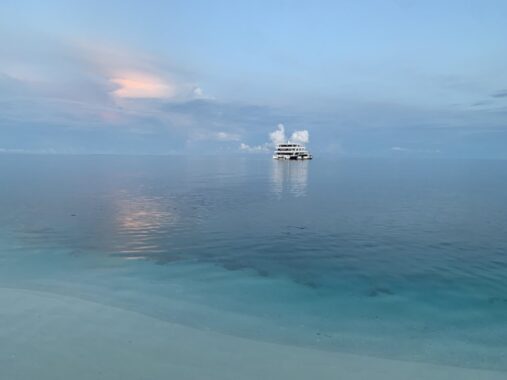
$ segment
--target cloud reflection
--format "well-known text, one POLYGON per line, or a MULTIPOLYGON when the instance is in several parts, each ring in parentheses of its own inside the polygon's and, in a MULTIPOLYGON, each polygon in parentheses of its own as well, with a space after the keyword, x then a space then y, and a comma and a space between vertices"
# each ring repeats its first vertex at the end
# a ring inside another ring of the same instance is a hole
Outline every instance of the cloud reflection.
POLYGON ((159 197, 135 196, 128 194, 122 194, 117 201, 117 209, 116 226, 121 237, 115 250, 118 253, 123 255, 128 259, 138 259, 143 258, 151 254, 159 253, 164 250, 161 243, 162 239, 169 227, 176 222, 177 217, 173 210, 169 211, 167 200, 159 197))

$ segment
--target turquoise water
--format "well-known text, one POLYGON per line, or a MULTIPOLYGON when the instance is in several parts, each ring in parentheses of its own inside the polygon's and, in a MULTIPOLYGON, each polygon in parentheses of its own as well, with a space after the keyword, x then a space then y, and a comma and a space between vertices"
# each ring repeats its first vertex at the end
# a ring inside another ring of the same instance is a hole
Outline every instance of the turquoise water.
POLYGON ((198 328, 255 339, 379 357, 507 371, 507 161, 404 161, 319 158, 309 162, 278 162, 266 157, 211 157, 43 156, 1 155, 0 168, 0 287, 42 290, 100 302, 198 328))

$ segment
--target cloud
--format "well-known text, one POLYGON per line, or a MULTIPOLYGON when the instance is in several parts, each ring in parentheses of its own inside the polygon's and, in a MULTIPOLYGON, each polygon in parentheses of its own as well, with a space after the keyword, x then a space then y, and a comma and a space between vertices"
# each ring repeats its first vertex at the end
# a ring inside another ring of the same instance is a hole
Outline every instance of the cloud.
POLYGON ((274 131, 269 134, 269 137, 273 145, 281 144, 286 142, 285 132, 284 125, 280 123, 277 127, 277 130, 274 131))
POLYGON ((489 105, 494 104, 493 101, 487 100, 485 101, 478 101, 472 104, 471 107, 478 107, 485 106, 489 105))
POLYGON ((239 141, 241 136, 237 133, 221 131, 197 130, 191 134, 190 139, 196 141, 213 141, 226 142, 239 141))
POLYGON ((21 40, 15 45, 0 35, 0 138, 6 149, 26 149, 44 151, 55 147, 59 152, 68 148, 83 151, 130 151, 131 147, 137 148, 141 151, 182 149, 189 136, 200 129, 206 129, 208 139, 218 141, 239 141, 240 136, 233 124, 227 121, 217 124, 198 110, 192 102, 209 102, 209 109, 220 109, 221 105, 213 103, 210 98, 192 78, 191 74, 175 67, 163 57, 147 55, 143 52, 95 43, 72 42, 34 36, 21 40), (171 108, 171 104, 189 104, 184 111, 171 108))
POLYGON ((215 133, 214 134, 215 139, 219 141, 238 141, 240 138, 241 137, 237 134, 220 131, 215 133))
POLYGON ((192 83, 187 83, 183 81, 174 79, 167 73, 162 74, 149 72, 133 71, 121 71, 111 74, 109 81, 113 86, 111 93, 115 98, 146 99, 163 99, 171 101, 187 101, 195 99, 204 99, 208 98, 204 93, 202 88, 192 83))
POLYGON ((302 130, 294 131, 289 139, 286 138, 284 125, 280 123, 277 126, 277 130, 274 131, 268 134, 271 142, 273 146, 280 144, 285 143, 289 141, 294 143, 305 144, 309 142, 309 132, 306 130, 302 130))
POLYGON ((203 90, 199 87, 195 87, 193 90, 193 94, 194 94, 196 98, 200 98, 204 97, 204 93, 203 90))
POLYGON ((247 144, 243 143, 241 143, 240 146, 240 150, 245 152, 252 153, 257 153, 266 152, 269 150, 266 144, 263 145, 251 146, 247 144))
POLYGON ((277 126, 277 130, 274 131, 268 134, 273 147, 279 144, 285 143, 289 141, 293 143, 305 144, 309 142, 309 132, 306 130, 300 130, 294 131, 289 139, 286 138, 284 125, 280 123, 277 126))
POLYGON ((395 146, 390 148, 392 149, 390 150, 395 151, 401 151, 399 152, 409 151, 409 149, 401 147, 395 146))
POLYGON ((250 152, 271 152, 274 145, 288 140, 305 144, 310 140, 305 127, 311 125, 313 148, 320 151, 332 150, 339 141, 339 150, 351 155, 396 154, 390 147, 411 146, 410 153, 417 154, 421 148, 442 140, 446 141, 445 155, 451 149, 477 149, 477 156, 505 156, 504 137, 507 110, 499 98, 507 98, 507 89, 496 92, 486 101, 470 106, 473 101, 466 101, 466 107, 435 107, 430 104, 414 104, 389 101, 361 101, 350 98, 331 99, 327 102, 319 100, 318 107, 305 103, 306 107, 281 107, 243 103, 239 96, 233 101, 216 100, 203 90, 203 84, 196 81, 194 75, 163 57, 146 54, 141 50, 102 45, 95 40, 87 44, 51 40, 45 35, 21 38, 0 34, 0 140, 3 151, 69 152, 158 153, 191 151, 206 152, 232 150, 250 152), (479 150, 482 139, 487 142, 493 151, 479 150), (480 135, 481 139, 463 137, 465 132, 480 135), (277 125, 280 120, 292 127, 290 131, 281 124, 277 125))
POLYGON ((283 124, 279 123, 275 131, 269 133, 269 137, 270 141, 260 145, 256 145, 252 146, 248 144, 242 143, 240 145, 240 150, 245 152, 252 153, 256 153, 265 152, 269 150, 274 148, 278 144, 286 142, 285 129, 283 124))
POLYGON ((112 92, 116 96, 122 98, 171 98, 176 96, 177 92, 175 86, 162 78, 150 74, 135 72, 126 72, 122 73, 119 73, 117 77, 110 78, 110 81, 118 87, 112 92))
POLYGON ((441 153, 441 150, 439 149, 418 148, 408 148, 396 146, 390 148, 391 151, 398 152, 402 152, 418 154, 430 154, 441 153))
POLYGON ((305 144, 307 144, 309 141, 309 132, 306 130, 302 130, 298 131, 295 131, 291 136, 290 141, 294 143, 305 144))
MULTIPOLYGON (((8 49, 9 41, 0 37, 0 78, 3 85, 9 80, 9 98, 13 93, 13 81, 17 82, 17 96, 80 101, 104 106, 105 104, 127 106, 131 103, 122 103, 122 99, 160 99, 179 101, 207 98, 201 86, 193 81, 190 74, 174 66, 165 58, 146 54, 142 51, 104 44, 96 41, 79 41, 65 42, 36 36, 28 39, 21 39, 19 44, 8 49)), ((0 92, 0 98, 7 89, 2 85, 0 92)))
POLYGON ((0 154, 48 154, 52 154, 56 153, 54 149, 39 149, 33 150, 27 149, 7 148, 0 148, 0 154))
POLYGON ((491 97, 498 98, 503 98, 507 97, 507 89, 505 89, 503 90, 498 91, 490 96, 493 96, 491 97))

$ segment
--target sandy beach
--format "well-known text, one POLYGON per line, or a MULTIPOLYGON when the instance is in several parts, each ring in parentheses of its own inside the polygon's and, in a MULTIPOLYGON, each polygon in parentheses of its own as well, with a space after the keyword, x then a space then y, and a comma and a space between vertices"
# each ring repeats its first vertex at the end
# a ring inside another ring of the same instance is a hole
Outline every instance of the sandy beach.
POLYGON ((35 291, 9 288, 1 288, 0 294, 0 364, 3 379, 15 380, 104 379, 276 379, 284 378, 299 379, 450 379, 504 379, 506 373, 374 358, 340 353, 335 353, 255 341, 187 327, 149 317, 145 315, 75 298, 35 291))

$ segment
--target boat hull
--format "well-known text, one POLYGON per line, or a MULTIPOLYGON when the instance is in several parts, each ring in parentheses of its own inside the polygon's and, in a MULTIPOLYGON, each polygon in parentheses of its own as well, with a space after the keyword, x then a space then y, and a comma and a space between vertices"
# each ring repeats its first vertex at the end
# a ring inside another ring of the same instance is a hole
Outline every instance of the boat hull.
POLYGON ((312 158, 312 156, 273 156, 273 159, 278 160, 311 160, 312 158))

